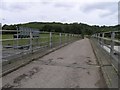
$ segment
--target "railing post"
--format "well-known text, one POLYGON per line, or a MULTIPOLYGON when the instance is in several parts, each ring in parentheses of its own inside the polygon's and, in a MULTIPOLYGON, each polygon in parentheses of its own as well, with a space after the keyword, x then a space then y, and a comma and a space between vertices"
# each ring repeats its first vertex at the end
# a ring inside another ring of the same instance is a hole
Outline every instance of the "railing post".
POLYGON ((33 46, 32 39, 33 41, 32 31, 30 29, 30 50, 32 54, 33 50, 33 46))
POLYGON ((65 34, 65 44, 67 41, 67 34, 65 34))
POLYGON ((74 34, 72 34, 72 41, 74 41, 74 34))
POLYGON ((102 33, 102 46, 104 46, 104 33, 102 33))
POLYGON ((69 43, 71 39, 71 34, 69 34, 69 43))
POLYGON ((98 44, 100 44, 100 33, 99 32, 97 37, 98 39, 98 44))
POLYGON ((42 33, 39 33, 38 42, 38 46, 41 47, 41 42, 40 44, 41 39, 41 35, 40 34, 42 33))
POLYGON ((74 33, 73 36, 73 41, 75 38, 74 37, 74 33))
POLYGON ((71 34, 71 42, 73 39, 73 34, 71 34))
POLYGON ((114 42, 115 36, 115 32, 111 32, 111 43, 110 54, 113 55, 114 55, 114 42))
POLYGON ((73 33, 73 42, 75 40, 74 35, 73 33))
POLYGON ((95 38, 97 38, 97 34, 95 34, 95 38))
POLYGON ((36 37, 36 45, 39 46, 39 37, 36 37))
POLYGON ((18 44, 19 46, 18 42, 19 44, 18 39, 18 30, 19 30, 18 26, 16 26, 17 32, 17 36, 16 43, 16 47, 18 50, 18 44))
POLYGON ((60 46, 62 43, 62 35, 63 34, 59 33, 60 39, 60 46))
POLYGON ((79 37, 81 40, 81 35, 79 33, 79 37))
MULTIPOLYGON (((79 38, 79 34, 77 34, 77 41, 79 38)), ((76 35, 75 36, 76 38, 76 35)))
POLYGON ((70 34, 68 34, 68 44, 70 39, 70 34))
POLYGON ((50 48, 52 48, 52 32, 50 32, 50 42, 49 45, 50 43, 50 48))

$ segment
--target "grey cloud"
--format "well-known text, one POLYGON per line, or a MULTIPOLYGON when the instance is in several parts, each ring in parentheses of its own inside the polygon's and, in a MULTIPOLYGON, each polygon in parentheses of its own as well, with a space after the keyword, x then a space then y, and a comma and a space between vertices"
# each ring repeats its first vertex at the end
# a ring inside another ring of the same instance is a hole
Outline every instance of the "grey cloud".
POLYGON ((42 2, 42 4, 49 4, 49 2, 42 2))
POLYGON ((107 12, 104 14, 100 15, 100 17, 106 17, 115 13, 119 10, 118 9, 117 4, 118 6, 117 2, 100 2, 98 3, 97 3, 86 5, 86 7, 84 7, 83 12, 85 13, 89 13, 90 12, 98 9, 103 10, 109 10, 108 14, 107 12))
POLYGON ((40 3, 44 5, 49 5, 55 3, 53 0, 41 0, 38 2, 42 2, 40 3))
POLYGON ((59 3, 55 3, 55 5, 53 6, 60 8, 72 8, 74 6, 70 3, 64 3, 66 2, 62 3, 63 2, 59 3))
POLYGON ((40 3, 47 5, 47 4, 51 4, 51 2, 49 1, 43 1, 40 3))
POLYGON ((107 13, 99 15, 101 17, 106 17, 113 14, 114 13, 110 12, 108 13, 107 13))
POLYGON ((0 9, 6 11, 4 10, 13 12, 16 11, 14 12, 21 11, 22 11, 28 8, 30 3, 22 3, 24 2, 17 3, 3 2, 2 1, 2 6, 1 4, 0 9))

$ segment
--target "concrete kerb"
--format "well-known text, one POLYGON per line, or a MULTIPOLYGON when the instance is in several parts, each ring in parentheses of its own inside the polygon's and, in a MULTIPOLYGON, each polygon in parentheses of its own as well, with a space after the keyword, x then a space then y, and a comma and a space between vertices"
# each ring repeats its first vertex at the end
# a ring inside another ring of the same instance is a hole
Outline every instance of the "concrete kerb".
POLYGON ((118 82, 117 84, 118 78, 118 76, 114 68, 109 62, 109 60, 106 60, 110 58, 106 57, 105 59, 103 54, 101 57, 100 52, 101 51, 97 50, 97 45, 95 45, 95 42, 91 39, 90 38, 90 42, 93 49, 93 51, 96 57, 97 61, 100 66, 100 69, 102 73, 108 87, 109 88, 118 88, 118 82), (105 60, 105 65, 104 63, 105 60))
POLYGON ((2 77, 20 68, 23 67, 28 64, 35 60, 36 60, 43 57, 44 56, 50 54, 50 53, 55 51, 65 46, 67 46, 67 45, 72 43, 72 42, 76 42, 74 41, 68 43, 66 43, 56 47, 48 50, 46 51, 44 52, 46 53, 43 53, 36 57, 34 55, 34 58, 32 58, 28 61, 24 63, 23 63, 20 65, 10 69, 4 72, 0 75, 0 77, 2 77))
POLYGON ((102 69, 102 67, 101 69, 102 65, 101 61, 98 57, 97 52, 95 49, 95 46, 94 46, 92 41, 91 40, 90 38, 90 42, 94 53, 96 58, 96 60, 100 66, 100 70, 102 73, 104 79, 105 79, 107 86, 108 84, 108 79, 106 74, 102 69))

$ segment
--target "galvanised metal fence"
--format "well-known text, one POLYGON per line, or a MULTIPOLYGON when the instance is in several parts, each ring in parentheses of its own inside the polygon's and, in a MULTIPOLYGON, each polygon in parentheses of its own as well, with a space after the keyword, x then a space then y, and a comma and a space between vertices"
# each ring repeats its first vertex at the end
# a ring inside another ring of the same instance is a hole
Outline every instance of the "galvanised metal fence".
POLYGON ((106 50, 111 57, 112 57, 111 61, 114 66, 116 69, 117 71, 118 69, 118 64, 120 64, 119 55, 120 57, 120 31, 112 31, 110 32, 103 32, 95 34, 91 37, 93 37, 97 40, 98 44, 105 50, 106 50))
POLYGON ((2 43, 2 58, 3 66, 7 64, 6 62, 10 61, 11 60, 26 56, 29 54, 31 54, 38 51, 42 51, 41 52, 55 47, 58 46, 65 44, 67 44, 77 40, 81 38, 81 36, 79 35, 73 34, 63 33, 47 32, 41 32, 39 37, 22 38, 18 38, 6 39, 1 39, 0 43, 1 41, 2 43))

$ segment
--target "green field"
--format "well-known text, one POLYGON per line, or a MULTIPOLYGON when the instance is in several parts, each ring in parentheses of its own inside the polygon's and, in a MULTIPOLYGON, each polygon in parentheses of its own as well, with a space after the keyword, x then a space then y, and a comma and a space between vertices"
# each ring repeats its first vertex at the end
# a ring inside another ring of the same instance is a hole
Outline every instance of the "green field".
POLYGON ((13 34, 2 34, 2 39, 13 39, 13 34))
MULTIPOLYGON (((28 45, 30 43, 30 39, 29 38, 27 39, 22 38, 17 40, 13 39, 13 34, 3 34, 2 37, 2 41, 3 39, 2 44, 4 46, 10 46, 17 45, 18 42, 18 45, 28 45), (4 40, 6 39, 12 39, 10 40, 4 40)), ((40 45, 44 45, 48 44, 50 40, 50 36, 49 33, 44 33, 39 35, 41 36, 39 38, 35 38, 32 40, 32 44, 34 45, 38 45, 36 44, 40 45)), ((55 43, 59 43, 60 42, 60 38, 59 34, 55 33, 53 34, 52 35, 52 42, 55 43)), ((61 41, 64 42, 66 41, 66 38, 69 38, 67 37, 65 38, 65 34, 62 34, 61 41)))

